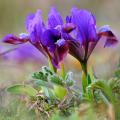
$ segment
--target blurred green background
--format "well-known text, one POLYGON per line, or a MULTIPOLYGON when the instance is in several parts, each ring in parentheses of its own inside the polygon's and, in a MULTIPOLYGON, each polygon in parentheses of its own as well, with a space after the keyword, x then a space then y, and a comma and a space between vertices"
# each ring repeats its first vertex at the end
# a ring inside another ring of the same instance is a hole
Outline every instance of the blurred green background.
MULTIPOLYGON (((75 6, 79 8, 83 8, 89 10, 95 14, 97 21, 97 25, 98 27, 104 25, 109 24, 116 35, 118 35, 117 36, 119 40, 120 26, 120 0, 0 0, 0 38, 1 38, 5 35, 11 33, 17 34, 17 35, 22 32, 26 32, 25 26, 24 25, 26 16, 30 13, 36 12, 37 9, 41 9, 43 14, 43 19, 46 20, 47 18, 47 14, 48 14, 51 7, 54 6, 58 9, 63 16, 67 15, 72 7, 75 6)), ((40 69, 41 65, 46 64, 48 63, 44 62, 44 64, 40 59, 40 62, 36 64, 35 62, 27 62, 23 64, 19 64, 13 61, 14 62, 5 61, 1 59, 0 62, 0 106, 4 106, 10 102, 11 97, 5 90, 6 87, 14 83, 21 83, 24 81, 29 79, 29 77, 30 73, 31 73, 36 70, 36 71, 40 69)), ((120 55, 120 48, 119 43, 117 46, 110 48, 103 48, 103 43, 102 40, 96 48, 92 56, 90 57, 89 66, 92 66, 96 76, 99 77, 107 78, 112 76, 112 74, 116 68, 120 55)), ((73 58, 69 56, 65 59, 66 69, 70 70, 77 74, 76 75, 75 77, 80 76, 80 66, 78 62, 73 58)))

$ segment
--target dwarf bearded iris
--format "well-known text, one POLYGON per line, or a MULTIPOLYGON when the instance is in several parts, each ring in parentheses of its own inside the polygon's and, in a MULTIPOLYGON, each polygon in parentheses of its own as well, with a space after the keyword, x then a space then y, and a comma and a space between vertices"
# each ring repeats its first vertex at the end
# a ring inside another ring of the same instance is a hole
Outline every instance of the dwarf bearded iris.
POLYGON ((99 40, 101 40, 101 37, 104 36, 106 37, 106 41, 104 47, 108 47, 117 43, 118 42, 115 36, 110 29, 108 25, 104 26, 97 30, 95 17, 94 16, 92 13, 86 10, 80 10, 76 8, 73 8, 71 11, 71 15, 66 17, 66 22, 69 23, 73 23, 76 27, 76 29, 71 32, 68 40, 69 46, 69 53, 77 59, 79 60, 82 66, 83 71, 84 69, 85 74, 87 74, 87 63, 88 59, 95 47, 99 40))
POLYGON ((48 16, 48 19, 47 24, 49 24, 45 26, 44 22, 42 20, 41 14, 41 10, 39 10, 35 13, 37 14, 31 14, 27 17, 26 22, 26 28, 29 34, 24 34, 26 33, 20 34, 20 36, 19 37, 15 36, 12 34, 10 34, 4 37, 3 40, 4 42, 17 45, 17 44, 21 44, 26 42, 28 41, 35 46, 38 50, 44 54, 44 55, 49 57, 54 67, 57 68, 59 65, 60 61, 62 61, 64 57, 65 57, 68 52, 68 44, 66 40, 65 42, 64 36, 66 36, 71 30, 75 28, 74 26, 70 26, 69 24, 64 25, 63 22, 61 15, 59 14, 55 8, 52 8, 48 16))
POLYGON ((102 36, 106 36, 106 41, 104 47, 108 46, 108 47, 117 43, 118 42, 115 36, 107 25, 102 27, 98 30, 96 26, 96 21, 94 15, 90 12, 86 10, 80 10, 76 8, 72 8, 71 13, 71 15, 66 17, 66 24, 64 24, 61 16, 59 12, 54 8, 53 7, 48 15, 47 25, 42 21, 41 12, 41 10, 37 10, 36 14, 31 14, 27 17, 26 22, 26 28, 29 34, 22 34, 18 37, 11 34, 8 35, 3 38, 3 41, 7 43, 16 44, 20 44, 24 43, 28 41, 32 44, 41 52, 46 56, 50 57, 51 62, 56 69, 59 66, 60 60, 61 62, 68 52, 73 56, 79 60, 86 75, 87 75, 87 63, 88 59, 95 47, 98 42, 101 38, 102 36))

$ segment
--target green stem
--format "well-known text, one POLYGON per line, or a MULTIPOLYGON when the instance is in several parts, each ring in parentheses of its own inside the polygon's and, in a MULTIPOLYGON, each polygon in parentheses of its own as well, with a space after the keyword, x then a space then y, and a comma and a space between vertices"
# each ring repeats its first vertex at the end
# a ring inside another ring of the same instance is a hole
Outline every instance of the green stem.
POLYGON ((83 61, 85 62, 81 62, 82 72, 82 83, 83 93, 86 93, 86 87, 88 86, 88 82, 87 78, 88 74, 87 69, 87 61, 83 61))
POLYGON ((87 61, 83 61, 85 62, 81 62, 81 66, 84 73, 87 78, 88 71, 87 70, 87 61))
POLYGON ((61 62, 61 74, 63 79, 65 79, 65 74, 66 76, 65 69, 64 64, 65 63, 61 62))

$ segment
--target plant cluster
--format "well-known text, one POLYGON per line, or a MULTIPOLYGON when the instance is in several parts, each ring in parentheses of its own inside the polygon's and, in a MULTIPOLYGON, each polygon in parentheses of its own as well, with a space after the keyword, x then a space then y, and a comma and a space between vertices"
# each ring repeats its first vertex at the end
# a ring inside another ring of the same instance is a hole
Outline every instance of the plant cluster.
MULTIPOLYGON (((88 66, 87 68, 89 58, 94 49, 99 41, 102 40, 102 37, 105 37, 106 39, 104 47, 109 47, 115 45, 118 41, 116 37, 110 29, 108 25, 103 26, 98 29, 96 25, 96 19, 92 13, 84 9, 72 8, 70 14, 65 17, 65 22, 56 8, 52 8, 48 15, 48 19, 46 23, 42 20, 42 14, 41 10, 37 10, 36 14, 30 14, 27 18, 25 24, 28 33, 21 33, 19 37, 12 34, 7 35, 1 40, 5 43, 16 45, 24 44, 27 42, 29 42, 44 55, 48 58, 49 67, 43 66, 40 71, 33 73, 31 77, 34 82, 33 86, 25 84, 14 85, 8 88, 7 87, 7 91, 18 94, 23 95, 27 97, 26 104, 29 108, 29 110, 34 110, 38 116, 43 115, 44 119, 52 118, 50 117, 57 111, 59 115, 64 117, 72 115, 73 118, 75 112, 75 117, 81 116, 91 107, 92 110, 99 111, 99 106, 106 108, 106 113, 105 117, 108 117, 113 120, 117 118, 119 110, 115 110, 115 108, 119 104, 118 100, 120 91, 120 74, 119 76, 120 71, 118 69, 115 73, 115 76, 110 80, 108 81, 96 78, 92 71, 88 71, 88 66), (65 72, 65 66, 63 61, 67 54, 69 54, 76 58, 80 62, 82 69, 81 82, 82 80, 82 91, 77 85, 73 76, 73 72, 65 72), (78 110, 82 104, 89 105, 83 110, 78 110)), ((52 119, 56 118, 54 116, 52 119)))

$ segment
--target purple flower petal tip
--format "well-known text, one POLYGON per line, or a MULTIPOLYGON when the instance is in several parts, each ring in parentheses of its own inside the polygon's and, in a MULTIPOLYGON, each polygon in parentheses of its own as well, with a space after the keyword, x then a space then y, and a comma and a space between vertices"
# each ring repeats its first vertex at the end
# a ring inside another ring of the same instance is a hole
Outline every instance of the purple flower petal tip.
POLYGON ((63 23, 63 22, 62 18, 60 14, 55 7, 52 7, 49 14, 48 15, 48 25, 50 28, 54 28, 58 25, 62 25, 63 23))
POLYGON ((80 43, 84 45, 88 42, 92 41, 96 41, 97 34, 96 31, 96 22, 95 18, 92 13, 86 10, 82 9, 80 10, 76 8, 72 8, 71 13, 71 22, 75 24, 76 26, 76 31, 77 29, 76 33, 76 37, 79 41, 80 43))
POLYGON ((108 38, 105 43, 104 47, 110 47, 117 44, 118 42, 119 41, 115 38, 108 38))
POLYGON ((118 41, 116 37, 112 31, 111 30, 109 26, 110 25, 106 25, 102 26, 99 30, 98 34, 101 39, 102 36, 106 37, 106 41, 104 47, 109 47, 114 45, 118 43, 118 41))
POLYGON ((29 14, 26 18, 25 25, 27 30, 28 28, 29 30, 29 25, 31 21, 32 21, 35 16, 35 15, 36 14, 33 13, 29 14))

